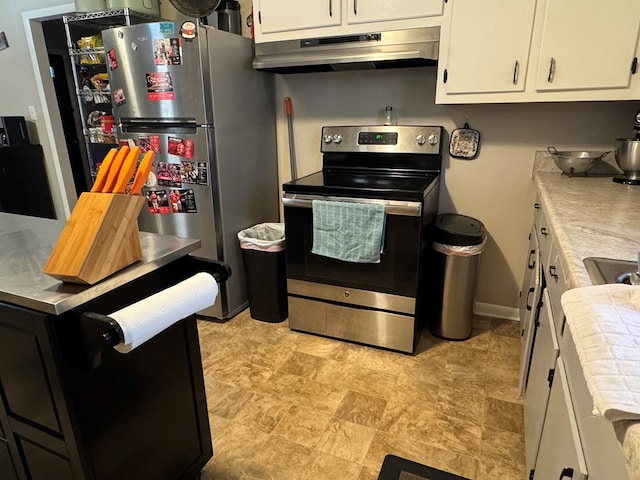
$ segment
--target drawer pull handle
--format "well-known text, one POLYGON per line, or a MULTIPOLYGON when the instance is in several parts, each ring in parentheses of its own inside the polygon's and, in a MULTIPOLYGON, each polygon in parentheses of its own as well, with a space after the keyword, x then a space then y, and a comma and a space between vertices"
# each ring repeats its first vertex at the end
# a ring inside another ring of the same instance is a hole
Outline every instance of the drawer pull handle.
POLYGON ((545 236, 549 235, 548 234, 547 228, 546 227, 542 227, 540 230, 541 234, 545 236))
POLYGON ((540 204, 536 202, 535 204, 534 202, 534 207, 535 209, 539 209, 541 208, 540 204))
POLYGON ((519 62, 516 60, 514 65, 513 82, 514 85, 517 85, 518 81, 519 73, 519 62))
POLYGON ((556 61, 554 57, 550 58, 550 63, 547 81, 549 82, 547 83, 551 83, 553 82, 556 66, 556 61))
POLYGON ((532 310, 532 306, 529 305, 529 298, 531 293, 534 293, 535 289, 535 287, 530 287, 527 293, 526 306, 526 310, 530 311, 532 310))
POLYGON ((551 277, 555 280, 557 281, 558 279, 558 275, 556 271, 556 267, 555 265, 551 265, 549 268, 549 272, 551 277))
POLYGON ((571 478, 573 478, 573 474, 574 472, 573 468, 565 467, 562 471, 558 480, 561 480, 566 477, 571 478))
POLYGON ((536 263, 535 260, 535 256, 532 262, 532 256, 534 256, 536 251, 535 249, 530 250, 530 251, 527 265, 529 269, 533 269, 534 268, 536 263))

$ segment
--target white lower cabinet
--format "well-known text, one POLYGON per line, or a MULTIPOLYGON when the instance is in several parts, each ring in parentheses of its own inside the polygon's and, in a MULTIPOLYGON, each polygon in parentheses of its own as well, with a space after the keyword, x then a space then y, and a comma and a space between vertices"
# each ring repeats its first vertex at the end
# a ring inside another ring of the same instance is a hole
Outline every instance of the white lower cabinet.
POLYGON ((527 384, 536 322, 537 322, 542 285, 542 274, 538 241, 535 226, 529 234, 529 247, 521 293, 519 308, 520 312, 521 334, 521 359, 519 375, 519 395, 524 396, 527 384))
POLYGON ((557 364, 550 395, 537 458, 532 478, 534 480, 585 480, 589 477, 572 405, 568 382, 565 373, 563 360, 560 356, 557 360, 557 364))
POLYGON ((562 266, 562 252, 539 200, 534 205, 534 221, 527 254, 527 263, 523 280, 520 307, 523 337, 520 375, 521 391, 524 396, 525 462, 527 478, 541 480, 629 480, 622 450, 611 422, 592 413, 593 399, 588 388, 570 329, 566 324, 560 298, 568 288, 562 266), (530 268, 535 261, 539 266, 542 286, 542 301, 537 316, 527 309, 533 301, 526 298, 531 289, 535 290, 536 269, 530 268), (530 350, 525 337, 531 334, 529 320, 533 325, 533 345, 530 350), (527 376, 525 363, 530 357, 527 376))
POLYGON ((548 291, 546 288, 543 292, 543 300, 535 332, 533 348, 524 406, 525 456, 525 464, 527 471, 532 470, 539 455, 538 450, 547 411, 547 404, 551 387, 555 373, 556 361, 559 351, 559 347, 552 318, 548 291))

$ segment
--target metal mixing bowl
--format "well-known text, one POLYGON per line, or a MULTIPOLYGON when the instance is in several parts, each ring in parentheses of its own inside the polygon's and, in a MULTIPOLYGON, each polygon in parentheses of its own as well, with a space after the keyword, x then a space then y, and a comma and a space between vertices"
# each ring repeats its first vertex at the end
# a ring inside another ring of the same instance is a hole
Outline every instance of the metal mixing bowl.
POLYGON ((610 151, 604 152, 582 151, 558 151, 553 147, 547 147, 547 149, 552 156, 555 164, 564 174, 571 175, 584 174, 589 170, 600 160, 610 153, 610 151))
POLYGON ((640 140, 630 139, 616 139, 615 146, 615 157, 618 165, 628 179, 635 180, 640 179, 640 140))

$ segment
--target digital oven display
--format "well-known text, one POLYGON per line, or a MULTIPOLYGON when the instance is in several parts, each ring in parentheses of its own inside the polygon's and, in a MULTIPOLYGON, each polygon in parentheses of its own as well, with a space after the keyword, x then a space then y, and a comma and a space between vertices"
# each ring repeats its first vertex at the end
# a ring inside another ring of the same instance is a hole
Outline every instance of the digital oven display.
POLYGON ((394 132, 359 132, 358 137, 358 145, 397 145, 398 141, 398 133, 394 132))

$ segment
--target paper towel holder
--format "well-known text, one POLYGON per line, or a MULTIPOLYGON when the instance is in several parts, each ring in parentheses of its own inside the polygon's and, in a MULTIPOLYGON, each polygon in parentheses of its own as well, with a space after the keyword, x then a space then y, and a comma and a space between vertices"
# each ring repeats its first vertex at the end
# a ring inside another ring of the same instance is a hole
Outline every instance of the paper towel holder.
POLYGON ((124 334, 119 324, 109 316, 93 312, 84 312, 81 316, 91 324, 92 328, 89 329, 84 336, 85 347, 87 351, 88 360, 90 369, 93 370, 100 366, 103 352, 106 347, 113 347, 124 341, 124 334))

